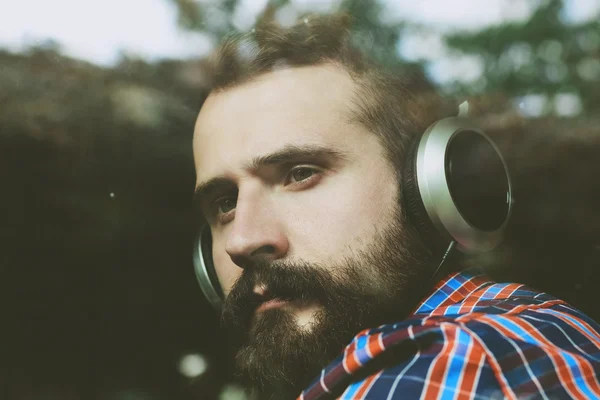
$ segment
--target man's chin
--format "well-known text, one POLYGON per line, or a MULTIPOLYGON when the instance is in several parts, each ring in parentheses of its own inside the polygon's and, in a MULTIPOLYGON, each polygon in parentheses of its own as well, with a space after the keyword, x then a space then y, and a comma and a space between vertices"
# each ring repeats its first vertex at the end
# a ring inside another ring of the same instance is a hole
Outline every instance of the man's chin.
POLYGON ((324 324, 322 313, 317 309, 282 307, 275 307, 258 312, 253 320, 246 342, 239 349, 236 356, 236 371, 240 379, 248 386, 267 397, 267 393, 275 398, 285 398, 296 397, 314 378, 320 369, 338 354, 339 348, 333 353, 323 336, 324 324), (304 319, 310 320, 301 324, 304 319))

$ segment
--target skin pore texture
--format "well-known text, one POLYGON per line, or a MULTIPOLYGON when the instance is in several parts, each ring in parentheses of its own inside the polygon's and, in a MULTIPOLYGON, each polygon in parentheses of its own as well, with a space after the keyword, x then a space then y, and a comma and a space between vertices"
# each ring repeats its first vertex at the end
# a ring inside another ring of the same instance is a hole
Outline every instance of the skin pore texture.
POLYGON ((234 87, 211 93, 202 107, 196 123, 193 144, 200 207, 211 230, 214 262, 218 278, 226 297, 222 321, 237 351, 236 366, 241 379, 260 396, 278 398, 295 397, 343 348, 359 330, 404 318, 418 302, 423 283, 433 268, 425 262, 425 251, 403 221, 400 207, 397 175, 384 154, 384 149, 377 136, 349 118, 357 86, 343 67, 324 65, 279 69, 234 87))

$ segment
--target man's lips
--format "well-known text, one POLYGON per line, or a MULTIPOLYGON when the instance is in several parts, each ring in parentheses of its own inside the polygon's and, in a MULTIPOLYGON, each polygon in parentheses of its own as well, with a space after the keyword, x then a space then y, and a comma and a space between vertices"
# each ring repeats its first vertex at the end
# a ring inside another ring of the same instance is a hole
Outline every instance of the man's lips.
POLYGON ((276 297, 272 297, 269 293, 267 287, 263 284, 259 284, 254 287, 253 293, 261 298, 261 304, 257 307, 256 312, 260 312, 264 311, 268 309, 279 307, 288 302, 288 301, 276 297))
POLYGON ((255 309, 255 313, 259 313, 269 309, 277 308, 286 305, 292 306, 293 309, 302 309, 307 303, 293 297, 280 296, 279 294, 271 292, 265 284, 257 284, 254 288, 253 293, 259 304, 255 309))
POLYGON ((261 312, 270 309, 274 308, 279 307, 287 303, 288 303, 288 301, 277 298, 273 298, 260 304, 260 305, 256 310, 256 312, 261 312))

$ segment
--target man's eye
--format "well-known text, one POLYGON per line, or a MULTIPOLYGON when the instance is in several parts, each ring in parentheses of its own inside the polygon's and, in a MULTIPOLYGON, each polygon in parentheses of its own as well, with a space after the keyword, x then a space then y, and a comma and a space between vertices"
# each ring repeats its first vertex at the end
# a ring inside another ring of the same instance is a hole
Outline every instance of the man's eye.
POLYGON ((235 209, 237 201, 235 198, 231 197, 225 197, 223 198, 217 199, 214 203, 215 209, 218 215, 219 214, 225 214, 229 212, 234 209, 235 209))
POLYGON ((298 167, 293 169, 290 173, 291 180, 292 180, 291 184, 298 183, 299 183, 307 180, 314 176, 317 171, 313 168, 309 167, 298 167))

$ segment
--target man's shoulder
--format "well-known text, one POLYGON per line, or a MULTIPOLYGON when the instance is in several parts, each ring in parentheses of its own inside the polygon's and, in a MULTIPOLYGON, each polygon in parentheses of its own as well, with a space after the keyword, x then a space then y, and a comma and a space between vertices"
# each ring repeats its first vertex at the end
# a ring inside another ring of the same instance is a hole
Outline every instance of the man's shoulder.
POLYGON ((547 293, 540 292, 521 283, 497 283, 486 279, 482 285, 464 294, 460 293, 461 288, 450 295, 446 294, 444 290, 438 290, 429 298, 425 300, 415 312, 416 314, 456 316, 476 312, 495 314, 514 314, 526 310, 541 308, 548 308, 558 304, 565 304, 567 303, 547 293), (435 297, 442 297, 442 301, 435 297))
POLYGON ((438 307, 429 313, 415 314, 403 321, 363 331, 366 336, 381 335, 383 342, 390 346, 408 339, 426 344, 430 342, 438 344, 432 354, 455 351, 450 344, 454 342, 456 346, 466 345, 483 350, 486 361, 505 371, 512 369, 519 365, 538 359, 543 355, 553 362, 545 367, 552 368, 556 355, 582 357, 600 367, 600 325, 585 314, 561 299, 517 283, 495 283, 467 295, 461 302, 438 307), (392 340, 383 340, 388 337, 392 340))
POLYGON ((600 385, 596 377, 600 375, 600 325, 567 303, 546 293, 541 293, 523 285, 494 283, 469 294, 457 303, 443 305, 427 313, 417 313, 400 322, 362 331, 352 341, 337 360, 324 370, 320 378, 305 393, 325 388, 343 393, 342 398, 356 398, 368 393, 367 398, 384 398, 393 393, 411 396, 434 396, 441 391, 460 393, 474 393, 485 398, 507 398, 542 394, 570 398, 600 397, 600 385))

